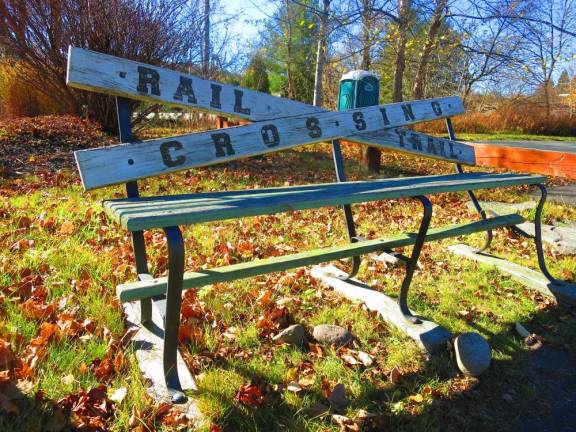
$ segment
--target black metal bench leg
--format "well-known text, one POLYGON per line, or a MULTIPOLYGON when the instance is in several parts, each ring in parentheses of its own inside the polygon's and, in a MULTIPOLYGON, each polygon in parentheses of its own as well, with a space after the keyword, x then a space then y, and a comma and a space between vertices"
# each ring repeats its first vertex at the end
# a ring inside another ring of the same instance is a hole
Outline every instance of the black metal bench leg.
MULTIPOLYGON (((336 178, 338 182, 345 182, 346 178, 345 174, 342 154, 339 140, 334 140, 332 143, 332 149, 334 165, 335 166, 336 178)), ((352 243, 361 240, 357 237, 351 206, 347 204, 342 206, 349 238, 352 243)), ((341 279, 349 279, 354 277, 358 272, 361 262, 361 256, 352 256, 352 266, 350 271, 341 279)))
MULTIPOLYGON (((487 215, 485 211, 481 206, 475 194, 472 190, 467 191, 469 198, 478 214, 480 215, 483 220, 487 220, 487 215)), ((487 250, 490 246, 493 238, 493 234, 492 230, 487 230, 485 244, 480 248, 475 250, 478 253, 487 250)), ((445 120, 449 137, 451 140, 455 141, 456 139, 454 129, 451 120, 448 116, 445 120)), ((458 163, 455 164, 457 174, 458 173, 463 175, 464 171, 462 165, 458 163)))
POLYGON ((413 323, 422 323, 419 319, 412 314, 408 306, 407 300, 409 288, 415 271, 421 250, 425 242, 427 232, 432 216, 432 205, 428 198, 424 196, 417 196, 416 198, 420 200, 423 205, 423 209, 424 211, 419 230, 413 248, 411 256, 406 265, 406 273, 402 284, 398 301, 399 306, 402 313, 407 320, 413 323))
POLYGON ((541 192, 541 197, 539 201, 536 209, 535 218, 535 234, 534 238, 535 242, 538 260, 539 267, 544 276, 551 282, 560 284, 564 282, 560 280, 555 278, 554 278, 547 268, 544 255, 542 240, 542 230, 541 225, 542 213, 543 209, 547 196, 547 190, 545 186, 541 184, 537 184, 541 192))
POLYGON ((169 255, 168 266, 168 276, 166 300, 166 308, 164 328, 164 339, 163 362, 166 384, 173 403, 182 403, 186 401, 186 397, 183 393, 178 374, 177 363, 178 333, 180 321, 181 299, 184 269, 184 244, 181 232, 179 227, 168 227, 163 229, 167 238, 169 255))
MULTIPOLYGON (((149 274, 144 236, 142 231, 134 231, 132 234, 132 242, 136 265, 136 268, 139 279, 142 279, 143 275, 149 274)), ((143 324, 150 322, 152 319, 152 299, 148 298, 140 300, 140 319, 143 324)))

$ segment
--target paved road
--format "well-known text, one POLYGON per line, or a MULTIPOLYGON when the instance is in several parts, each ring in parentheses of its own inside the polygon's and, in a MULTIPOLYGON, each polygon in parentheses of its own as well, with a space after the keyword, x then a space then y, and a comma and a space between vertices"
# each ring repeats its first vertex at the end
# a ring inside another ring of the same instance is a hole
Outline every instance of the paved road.
POLYGON ((576 154, 576 141, 569 142, 565 141, 474 141, 483 144, 487 144, 505 147, 518 147, 522 148, 552 151, 570 153, 576 154))

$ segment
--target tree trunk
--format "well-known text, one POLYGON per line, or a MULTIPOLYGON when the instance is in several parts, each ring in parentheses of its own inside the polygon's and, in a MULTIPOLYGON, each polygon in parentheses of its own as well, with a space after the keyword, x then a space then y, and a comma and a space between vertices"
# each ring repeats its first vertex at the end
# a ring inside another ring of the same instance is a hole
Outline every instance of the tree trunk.
POLYGON ((362 54, 361 69, 367 71, 371 68, 370 37, 370 29, 372 24, 372 20, 371 7, 372 0, 362 0, 363 9, 362 18, 362 54))
POLYGON ((209 78, 210 66, 210 0, 205 0, 204 5, 204 45, 203 49, 202 68, 203 74, 205 78, 209 78))
MULTIPOLYGON (((373 0, 362 0, 363 9, 362 16, 362 52, 361 69, 368 71, 371 66, 371 55, 370 51, 371 45, 370 31, 372 26, 372 16, 371 9, 373 0)), ((381 150, 367 145, 362 145, 361 150, 362 165, 370 172, 377 173, 380 171, 381 165, 381 150)))
POLYGON ((393 95, 392 93, 393 102, 401 102, 403 99, 403 81, 405 66, 405 53, 407 41, 408 24, 408 20, 410 8, 410 0, 399 0, 399 13, 398 36, 396 42, 396 59, 393 80, 393 95))
POLYGON ((293 79, 291 71, 292 63, 292 52, 291 48, 292 44, 292 34, 291 23, 292 21, 290 15, 289 0, 285 0, 286 14, 286 26, 287 24, 286 33, 286 38, 287 60, 287 78, 288 90, 287 95, 289 99, 294 99, 294 88, 293 79))
POLYGON ((422 99, 424 95, 428 62, 436 41, 436 37, 444 16, 444 10, 446 9, 448 0, 436 0, 436 5, 432 19, 428 31, 426 42, 420 58, 414 85, 413 94, 413 99, 422 99))
POLYGON ((323 97, 323 74, 327 53, 327 32, 328 16, 331 0, 323 0, 323 6, 320 17, 320 23, 317 53, 315 75, 313 102, 313 106, 321 106, 323 97))

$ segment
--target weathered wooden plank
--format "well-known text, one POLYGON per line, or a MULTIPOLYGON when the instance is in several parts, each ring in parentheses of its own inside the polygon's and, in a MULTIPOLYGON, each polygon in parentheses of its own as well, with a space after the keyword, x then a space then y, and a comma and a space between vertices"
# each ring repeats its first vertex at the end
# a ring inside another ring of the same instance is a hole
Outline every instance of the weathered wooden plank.
POLYGON ((558 284, 554 284, 547 280, 542 273, 486 253, 479 253, 469 246, 464 244, 459 244, 447 248, 454 254, 468 258, 484 264, 491 265, 498 269, 499 271, 510 275, 514 279, 530 289, 536 290, 545 295, 555 298, 558 303, 563 303, 572 305, 576 305, 576 284, 572 284, 564 282, 558 284))
MULTIPOLYGON (((69 47, 67 83, 73 87, 147 101, 179 106, 244 118, 253 121, 264 121, 282 117, 306 114, 317 114, 330 112, 319 108, 288 99, 280 98, 251 90, 207 80, 191 75, 168 69, 137 62, 78 48, 69 47)), ((415 135, 404 129, 399 129, 398 133, 367 134, 357 129, 347 139, 386 148, 395 148, 399 150, 471 165, 475 164, 473 149, 468 145, 453 141, 432 139, 422 134, 415 135), (405 135, 408 145, 403 145, 405 135)))
POLYGON ((352 137, 348 137, 345 139, 379 148, 396 150, 402 152, 443 160, 472 165, 476 165, 476 159, 475 150, 473 146, 450 140, 432 136, 402 128, 392 128, 364 134, 357 134, 352 137))
MULTIPOLYGON (((309 251, 285 256, 275 257, 196 272, 185 272, 183 283, 183 289, 197 288, 206 285, 240 279, 290 269, 307 265, 312 265, 357 255, 361 255, 380 250, 413 245, 416 235, 408 233, 388 238, 371 240, 309 251)), ((524 221, 521 216, 513 214, 479 221, 429 230, 425 241, 434 241, 483 231, 499 227, 515 225, 524 221)), ((117 295, 122 302, 131 301, 163 294, 166 290, 166 276, 154 279, 124 284, 117 286, 117 295)))
POLYGON ((324 110, 299 102, 285 99, 243 88, 200 78, 196 76, 164 68, 70 46, 68 51, 67 84, 72 87, 151 102, 187 107, 202 111, 218 113, 254 121, 259 121, 295 115, 319 113, 324 110))
POLYGON ((146 141, 75 152, 84 187, 90 189, 124 182, 194 167, 205 166, 255 155, 263 154, 302 145, 345 137, 357 131, 373 132, 384 128, 411 124, 427 120, 445 117, 463 112, 462 100, 457 97, 450 97, 403 103, 367 107, 350 111, 322 113, 314 116, 307 115, 287 118, 212 131, 146 141))
POLYGON ((104 206, 108 213, 130 231, 134 231, 228 219, 289 211, 340 205, 441 193, 540 183, 545 181, 545 177, 516 174, 494 174, 469 173, 457 175, 447 175, 406 178, 385 179, 370 181, 311 185, 294 187, 222 192, 159 197, 129 198, 105 201, 104 206))
POLYGON ((340 278, 346 274, 335 266, 330 265, 323 267, 314 267, 311 272, 312 276, 320 280, 348 299, 363 302, 369 310, 378 312, 385 321, 410 337, 422 349, 430 353, 438 352, 446 348, 446 344, 452 337, 451 333, 440 325, 418 316, 420 323, 416 324, 406 320, 401 311, 396 300, 371 288, 366 284, 356 279, 346 280, 340 278))

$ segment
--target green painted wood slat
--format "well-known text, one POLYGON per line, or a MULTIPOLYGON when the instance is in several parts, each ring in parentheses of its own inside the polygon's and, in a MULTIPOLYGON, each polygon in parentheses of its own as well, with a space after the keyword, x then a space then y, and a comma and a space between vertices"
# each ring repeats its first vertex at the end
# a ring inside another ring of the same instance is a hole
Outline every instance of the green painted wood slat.
MULTIPOLYGON (((183 283, 183 289, 196 288, 214 283, 230 281, 310 265, 393 248, 408 246, 414 244, 416 237, 415 233, 405 233, 385 239, 378 239, 313 250, 295 254, 235 264, 223 267, 194 272, 185 273, 183 283)), ((440 240, 453 237, 470 234, 500 227, 516 225, 524 222, 524 218, 516 213, 485 220, 439 228, 430 229, 426 237, 427 242, 440 240)), ((121 302, 133 301, 164 294, 166 290, 166 276, 149 280, 119 285, 117 289, 117 294, 121 302)))
POLYGON ((134 198, 105 201, 104 206, 109 215, 131 231, 197 223, 289 211, 357 203, 386 199, 392 199, 432 194, 540 183, 545 182, 545 177, 519 174, 498 174, 470 173, 463 174, 387 179, 356 182, 321 184, 280 188, 248 190, 155 197, 134 198))

